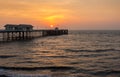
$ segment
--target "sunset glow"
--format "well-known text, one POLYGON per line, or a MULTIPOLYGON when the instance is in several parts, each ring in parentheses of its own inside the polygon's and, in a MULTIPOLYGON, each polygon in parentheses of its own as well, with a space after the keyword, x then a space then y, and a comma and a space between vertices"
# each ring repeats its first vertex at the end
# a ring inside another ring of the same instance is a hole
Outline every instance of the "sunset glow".
POLYGON ((45 17, 45 21, 49 24, 54 24, 61 23, 60 20, 64 20, 64 16, 60 15, 53 15, 45 17))
POLYGON ((51 25, 49 26, 52 28, 55 26, 51 25))
POLYGON ((0 77, 120 77, 120 0, 0 0, 0 77))
POLYGON ((120 29, 120 4, 119 6, 120 0, 59 0, 61 1, 57 0, 19 0, 0 0, 0 6, 1 5, 0 10, 1 8, 0 15, 0 28, 3 28, 4 24, 10 23, 11 24, 18 24, 20 23, 36 25, 40 27, 40 28, 51 24, 55 25, 56 24, 61 24, 64 29, 64 25, 69 25, 65 27, 69 27, 71 29, 120 29))

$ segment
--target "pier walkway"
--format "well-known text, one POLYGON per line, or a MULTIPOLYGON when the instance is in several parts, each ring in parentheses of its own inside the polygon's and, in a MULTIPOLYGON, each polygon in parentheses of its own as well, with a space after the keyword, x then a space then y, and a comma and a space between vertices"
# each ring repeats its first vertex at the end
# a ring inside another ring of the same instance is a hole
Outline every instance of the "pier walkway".
POLYGON ((27 30, 26 31, 20 30, 0 30, 0 42, 4 41, 8 41, 21 40, 27 40, 39 37, 51 36, 62 35, 68 34, 68 30, 66 29, 58 29, 60 30, 53 29, 49 29, 47 30, 29 30, 31 31, 27 30))

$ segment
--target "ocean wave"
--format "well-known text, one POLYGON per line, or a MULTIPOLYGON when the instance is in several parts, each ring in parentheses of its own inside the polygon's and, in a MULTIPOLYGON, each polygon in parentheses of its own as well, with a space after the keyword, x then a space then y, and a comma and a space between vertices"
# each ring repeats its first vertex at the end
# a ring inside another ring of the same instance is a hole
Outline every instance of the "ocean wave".
POLYGON ((39 63, 39 61, 24 61, 22 62, 14 62, 18 64, 19 63, 19 64, 22 63, 39 63))
POLYGON ((114 49, 104 49, 92 50, 82 50, 70 49, 65 49, 65 51, 76 52, 101 52, 114 51, 120 51, 120 50, 114 49))
POLYGON ((33 74, 35 73, 31 74, 27 74, 26 72, 26 74, 18 72, 19 73, 15 72, 12 72, 4 70, 0 70, 0 77, 79 77, 79 75, 71 75, 63 73, 57 73, 43 74, 33 74))
POLYGON ((38 70, 71 70, 76 69, 74 67, 64 66, 55 66, 41 67, 10 67, 4 66, 0 66, 0 69, 15 70, 25 70, 29 71, 38 70))
POLYGON ((107 54, 90 54, 86 55, 77 55, 80 57, 92 57, 90 58, 94 57, 98 57, 105 56, 110 56, 107 54))
POLYGON ((0 55, 0 58, 9 58, 16 57, 16 55, 0 55))
POLYGON ((116 74, 120 74, 120 70, 107 70, 103 71, 99 71, 92 74, 96 75, 105 75, 116 74))
POLYGON ((68 58, 68 56, 40 56, 38 57, 45 58, 68 58))
POLYGON ((115 60, 120 59, 120 56, 116 56, 112 57, 107 57, 103 59, 114 59, 115 60))
POLYGON ((75 75, 77 76, 72 76, 60 75, 62 76, 56 75, 48 75, 36 74, 10 74, 6 75, 2 74, 4 75, 0 75, 0 77, 82 77, 84 76, 75 75))
POLYGON ((2 74, 1 72, 0 77, 52 77, 50 75, 38 74, 20 74, 8 72, 6 74, 2 74))

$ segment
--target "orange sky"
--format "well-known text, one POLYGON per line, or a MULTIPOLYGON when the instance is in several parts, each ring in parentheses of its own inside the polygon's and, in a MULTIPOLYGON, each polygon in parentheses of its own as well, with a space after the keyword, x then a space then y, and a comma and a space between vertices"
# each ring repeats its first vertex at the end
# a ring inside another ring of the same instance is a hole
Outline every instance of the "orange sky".
POLYGON ((51 26, 49 25, 59 26, 60 28, 79 29, 116 29, 120 29, 120 0, 0 0, 0 28, 4 28, 2 27, 6 24, 31 24, 39 28, 48 28, 51 26))

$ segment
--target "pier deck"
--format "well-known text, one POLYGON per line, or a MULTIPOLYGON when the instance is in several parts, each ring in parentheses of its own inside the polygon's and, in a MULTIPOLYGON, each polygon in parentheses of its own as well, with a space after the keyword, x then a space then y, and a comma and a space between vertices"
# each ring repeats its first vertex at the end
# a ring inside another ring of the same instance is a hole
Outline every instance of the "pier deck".
POLYGON ((27 31, 13 30, 12 31, 8 30, 0 30, 0 41, 8 41, 21 40, 28 40, 34 38, 47 36, 51 36, 62 35, 68 34, 68 30, 66 29, 55 30, 53 29, 54 30, 50 29, 48 30, 35 30, 27 31))

